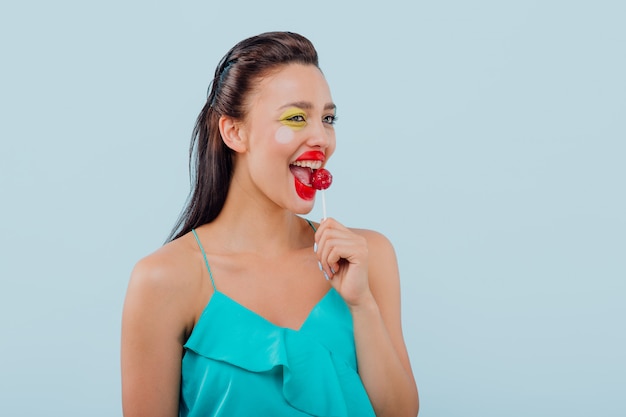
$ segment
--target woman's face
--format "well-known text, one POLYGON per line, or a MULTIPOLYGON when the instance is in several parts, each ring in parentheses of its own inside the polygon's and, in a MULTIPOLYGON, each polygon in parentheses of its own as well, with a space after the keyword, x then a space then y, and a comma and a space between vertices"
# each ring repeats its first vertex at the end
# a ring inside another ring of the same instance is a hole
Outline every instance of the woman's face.
POLYGON ((313 171, 323 166, 334 151, 336 146, 334 126, 335 109, 327 82, 319 69, 313 65, 289 64, 261 79, 247 101, 247 113, 239 134, 247 145, 246 151, 239 154, 236 169, 247 173, 249 184, 278 205, 297 213, 308 213, 312 208, 316 190, 310 186, 310 177, 313 171))

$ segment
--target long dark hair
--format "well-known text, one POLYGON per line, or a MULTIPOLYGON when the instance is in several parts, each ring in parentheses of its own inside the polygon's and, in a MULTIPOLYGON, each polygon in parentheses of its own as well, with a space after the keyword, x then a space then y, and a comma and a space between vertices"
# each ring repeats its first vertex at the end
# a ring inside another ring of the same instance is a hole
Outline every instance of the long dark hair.
POLYGON ((253 89, 256 81, 282 65, 293 63, 310 64, 319 68, 317 52, 311 42, 301 35, 289 32, 267 32, 244 40, 235 45, 222 59, 216 69, 210 88, 206 103, 198 116, 192 135, 189 166, 191 179, 191 190, 183 210, 167 240, 169 242, 204 224, 211 222, 216 218, 224 206, 233 173, 234 159, 233 151, 224 144, 219 129, 219 118, 224 115, 241 120, 245 117, 246 98, 253 89))

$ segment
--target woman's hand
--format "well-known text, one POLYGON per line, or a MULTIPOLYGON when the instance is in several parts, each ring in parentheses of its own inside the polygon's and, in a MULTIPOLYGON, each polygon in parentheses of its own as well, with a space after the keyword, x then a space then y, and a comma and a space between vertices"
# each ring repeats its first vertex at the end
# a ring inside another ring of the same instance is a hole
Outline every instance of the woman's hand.
POLYGON ((315 235, 315 240, 317 247, 317 256, 323 270, 329 279, 332 285, 339 293, 350 307, 355 307, 372 298, 368 280, 368 247, 366 239, 347 228, 333 218, 325 218, 320 224, 315 235))

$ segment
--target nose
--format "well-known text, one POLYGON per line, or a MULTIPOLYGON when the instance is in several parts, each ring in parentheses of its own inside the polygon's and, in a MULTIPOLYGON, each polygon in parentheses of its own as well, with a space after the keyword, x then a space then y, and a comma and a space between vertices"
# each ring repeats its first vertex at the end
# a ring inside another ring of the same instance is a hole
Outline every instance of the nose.
POLYGON ((323 149, 330 147, 334 144, 335 136, 334 129, 321 121, 314 123, 309 125, 309 133, 308 137, 307 142, 311 147, 315 147, 323 149))

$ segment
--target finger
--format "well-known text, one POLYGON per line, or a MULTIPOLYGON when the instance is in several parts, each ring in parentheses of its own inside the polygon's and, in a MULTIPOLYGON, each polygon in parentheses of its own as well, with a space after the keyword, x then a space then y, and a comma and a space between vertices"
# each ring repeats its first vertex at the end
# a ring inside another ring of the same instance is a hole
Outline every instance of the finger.
POLYGON ((328 218, 320 224, 315 236, 317 252, 322 271, 331 277, 340 271, 342 263, 342 258, 351 258, 351 252, 359 253, 358 245, 360 244, 359 236, 332 218, 328 218))
POLYGON ((338 260, 330 257, 334 246, 336 243, 333 231, 328 229, 319 235, 317 243, 317 255, 320 267, 323 273, 330 277, 332 277, 339 270, 338 260))
POLYGON ((327 233, 321 240, 319 258, 324 269, 328 273, 332 276, 336 275, 351 262, 356 262, 355 257, 363 251, 358 247, 359 242, 351 236, 343 234, 333 233, 334 234, 327 233))

